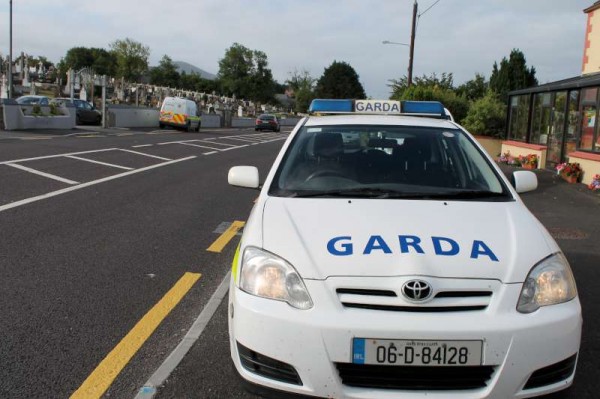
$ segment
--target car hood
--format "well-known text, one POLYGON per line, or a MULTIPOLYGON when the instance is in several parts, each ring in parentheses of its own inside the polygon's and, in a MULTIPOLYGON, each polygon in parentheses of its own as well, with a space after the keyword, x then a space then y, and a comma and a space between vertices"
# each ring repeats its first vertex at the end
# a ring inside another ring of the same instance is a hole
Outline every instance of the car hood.
POLYGON ((415 275, 448 278, 473 278, 496 279, 506 283, 524 281, 532 266, 559 249, 543 227, 520 201, 496 202, 368 199, 293 198, 269 197, 263 206, 263 248, 289 261, 305 279, 324 279, 334 276, 390 276, 415 275))

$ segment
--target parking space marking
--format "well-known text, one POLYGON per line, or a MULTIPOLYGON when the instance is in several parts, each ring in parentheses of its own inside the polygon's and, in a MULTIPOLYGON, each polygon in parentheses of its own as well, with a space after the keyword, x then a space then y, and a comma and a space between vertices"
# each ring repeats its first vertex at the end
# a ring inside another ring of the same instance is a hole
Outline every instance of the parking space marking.
POLYGON ((44 156, 28 158, 25 158, 7 161, 0 162, 0 164, 17 163, 22 163, 22 162, 53 158, 62 157, 70 155, 77 155, 94 153, 99 152, 103 152, 117 150, 117 148, 106 148, 108 149, 103 149, 86 151, 69 153, 60 154, 44 156))
POLYGON ((240 148, 248 147, 251 144, 246 144, 248 145, 243 145, 229 148, 221 149, 221 151, 225 151, 234 150, 240 148))
POLYGON ((240 221, 234 221, 224 233, 214 242, 207 249, 207 251, 212 252, 220 253, 223 249, 230 241, 234 237, 235 237, 239 230, 243 228, 246 222, 240 221))
MULTIPOLYGON (((213 144, 222 146, 231 147, 236 146, 233 144, 223 143, 217 142, 213 140, 208 141, 209 144, 213 144)), ((197 142, 207 142, 207 140, 194 140, 197 142)))
POLYGON ((212 152, 203 153, 203 155, 211 155, 216 154, 219 152, 217 151, 210 151, 212 152))
POLYGON ((229 285, 231 277, 231 272, 228 272, 217 289, 213 294, 192 326, 188 331, 183 339, 165 360, 158 369, 154 372, 135 397, 135 399, 151 399, 157 394, 157 387, 162 386, 167 379, 183 359, 201 335, 208 324, 218 309, 219 306, 226 297, 229 289, 229 285))
POLYGON ((223 151, 226 149, 210 147, 196 144, 191 143, 187 142, 183 142, 181 143, 175 143, 178 144, 202 148, 219 151, 223 151))
POLYGON ((108 181, 120 178, 134 174, 157 168, 185 161, 196 158, 196 155, 183 158, 177 159, 129 171, 84 183, 58 190, 48 193, 3 205, 0 205, 0 212, 17 207, 63 194, 73 191, 81 189, 108 181))
POLYGON ((186 272, 179 280, 142 318, 117 345, 101 362, 76 391, 71 395, 70 399, 91 398, 100 398, 131 359, 166 317, 185 296, 202 275, 196 273, 186 272))
POLYGON ((35 174, 71 185, 76 185, 80 183, 78 182, 64 178, 48 173, 44 172, 15 163, 7 163, 4 165, 13 167, 27 172, 35 174))
POLYGON ((262 141, 258 140, 258 141, 255 139, 241 138, 230 136, 226 137, 223 137, 223 139, 235 140, 244 142, 249 143, 256 142, 260 143, 262 141))
POLYGON ((65 156, 68 158, 74 159, 87 162, 98 164, 111 167, 127 170, 134 170, 134 168, 127 167, 119 165, 98 161, 71 155, 72 156, 65 156))
POLYGON ((133 148, 136 148, 149 147, 154 145, 152 144, 145 144, 141 145, 137 145, 131 147, 133 148))
POLYGON ((171 161, 171 159, 158 156, 144 153, 131 150, 123 149, 118 149, 118 150, 122 151, 136 154, 144 156, 150 157, 167 161, 171 161))

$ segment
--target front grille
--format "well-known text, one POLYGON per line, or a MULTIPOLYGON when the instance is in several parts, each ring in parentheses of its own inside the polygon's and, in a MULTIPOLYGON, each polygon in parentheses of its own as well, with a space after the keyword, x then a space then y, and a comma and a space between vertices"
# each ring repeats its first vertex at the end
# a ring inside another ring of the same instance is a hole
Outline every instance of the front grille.
POLYGON ((523 389, 532 389, 560 382, 570 377, 573 373, 576 365, 577 355, 574 355, 562 361, 535 371, 531 376, 523 389))
POLYGON ((493 292, 474 288, 464 287, 460 289, 437 289, 432 299, 419 303, 410 302, 401 294, 399 289, 395 290, 389 289, 377 289, 357 287, 337 287, 336 293, 343 307, 383 311, 432 313, 433 312, 457 312, 485 310, 491 301, 493 292))
POLYGON ((495 366, 459 366, 453 367, 407 366, 394 366, 364 365, 348 363, 336 363, 336 367, 344 385, 356 387, 383 389, 414 390, 469 390, 485 388, 495 370, 495 366))
POLYGON ((242 345, 238 341, 237 345, 241 363, 246 370, 266 378, 273 379, 282 382, 297 385, 303 385, 301 380, 297 372, 294 367, 288 364, 271 358, 251 350, 242 345))

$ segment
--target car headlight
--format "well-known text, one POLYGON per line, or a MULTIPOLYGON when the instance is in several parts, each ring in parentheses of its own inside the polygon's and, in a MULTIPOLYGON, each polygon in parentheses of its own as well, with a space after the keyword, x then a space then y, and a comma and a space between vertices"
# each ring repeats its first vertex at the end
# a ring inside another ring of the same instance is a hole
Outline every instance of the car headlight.
POLYGON ((557 253, 543 260, 532 268, 524 283, 517 306, 517 310, 522 313, 530 313, 535 311, 541 307, 558 304, 570 301, 577 296, 577 291, 574 277, 568 262, 562 253, 557 253))
POLYGON ((242 261, 239 288, 248 293, 256 296, 283 301, 287 302, 290 306, 304 310, 312 308, 313 303, 301 277, 289 263, 283 259, 275 255, 255 247, 247 247, 244 252, 242 261))

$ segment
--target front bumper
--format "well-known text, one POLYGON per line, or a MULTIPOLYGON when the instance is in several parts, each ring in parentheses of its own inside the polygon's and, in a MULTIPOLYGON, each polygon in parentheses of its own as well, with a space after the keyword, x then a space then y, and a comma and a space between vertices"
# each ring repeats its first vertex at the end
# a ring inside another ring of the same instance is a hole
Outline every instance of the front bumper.
POLYGON ((229 330, 232 359, 239 374, 249 382, 277 390, 318 397, 380 399, 399 398, 526 398, 561 390, 571 385, 574 373, 563 380, 536 388, 524 389, 531 375, 536 371, 567 359, 578 353, 582 327, 581 310, 578 298, 563 304, 542 308, 532 314, 526 315, 516 312, 515 307, 521 288, 521 284, 501 284, 486 310, 432 313, 397 312, 343 307, 328 282, 306 280, 305 283, 315 304, 312 309, 305 311, 294 309, 285 303, 252 296, 231 285, 229 301, 229 330), (343 384, 336 364, 352 365, 352 342, 355 337, 366 338, 432 340, 483 340, 483 366, 493 366, 493 372, 485 387, 467 390, 412 390, 361 388, 343 384), (259 375, 242 366, 238 349, 239 344, 261 355, 292 366, 301 380, 301 385, 287 383, 259 375))

